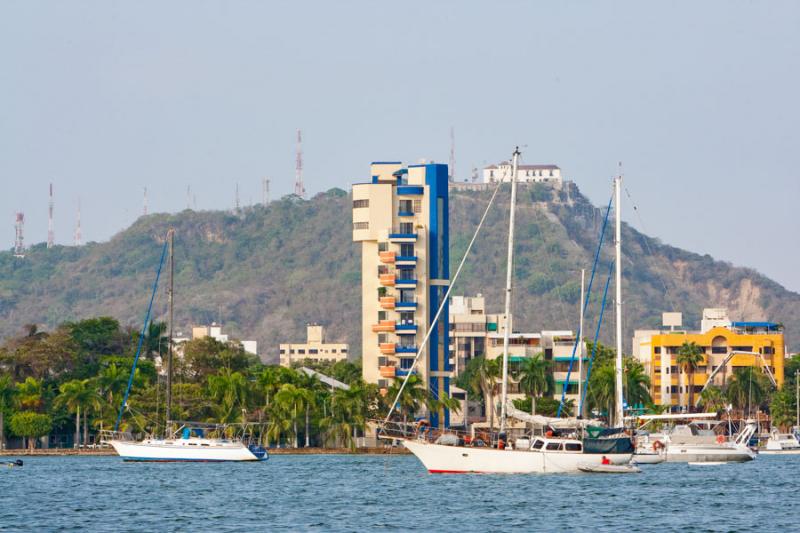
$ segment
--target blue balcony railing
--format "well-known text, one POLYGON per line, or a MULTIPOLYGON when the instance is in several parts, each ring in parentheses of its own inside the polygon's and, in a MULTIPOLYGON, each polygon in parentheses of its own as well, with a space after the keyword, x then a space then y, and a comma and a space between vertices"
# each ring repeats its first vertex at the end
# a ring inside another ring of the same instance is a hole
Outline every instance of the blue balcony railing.
POLYGON ((414 285, 418 284, 416 279, 406 278, 397 278, 395 282, 395 285, 414 285))
POLYGON ((395 354, 411 354, 413 355, 417 353, 417 346, 399 345, 395 345, 395 354))
POLYGON ((408 239, 412 239, 416 240, 418 234, 414 233, 390 233, 389 235, 389 239, 392 240, 408 239))
POLYGON ((401 301, 399 302, 395 302, 395 309, 414 309, 417 307, 417 303, 412 301, 401 301))
POLYGON ((414 334, 417 330, 417 325, 413 324, 397 324, 395 327, 395 333, 400 334, 414 334))
POLYGON ((398 216, 405 217, 413 217, 414 215, 414 213, 409 211, 399 211, 398 214, 398 216))
POLYGON ((420 195, 424 194, 424 188, 421 186, 399 185, 397 187, 397 195, 420 195))
POLYGON ((416 262, 418 257, 414 256, 407 256, 399 255, 395 257, 396 262, 416 262))
POLYGON ((403 369, 398 368, 396 371, 395 375, 399 377, 404 377, 408 375, 409 373, 416 374, 418 374, 416 370, 411 371, 410 369, 403 369))

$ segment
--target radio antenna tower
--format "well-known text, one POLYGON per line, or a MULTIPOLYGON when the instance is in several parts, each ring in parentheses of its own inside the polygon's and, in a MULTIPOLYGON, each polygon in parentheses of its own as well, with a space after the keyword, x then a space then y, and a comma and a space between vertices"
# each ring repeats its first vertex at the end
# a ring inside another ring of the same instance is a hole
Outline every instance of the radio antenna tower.
POLYGON ((82 244, 81 216, 81 207, 80 198, 78 198, 77 213, 76 227, 74 235, 74 245, 79 246, 82 244))
POLYGON ((49 210, 48 226, 47 249, 54 247, 54 229, 53 216, 54 210, 53 189, 53 185, 54 184, 50 183, 49 188, 49 210))
POLYGON ((449 170, 449 181, 454 183, 455 179, 455 146, 454 129, 451 125, 450 133, 451 147, 450 151, 449 170))
POLYGON ((148 214, 148 199, 147 188, 145 185, 144 189, 143 202, 143 216, 147 216, 148 214))
POLYGON ((296 163, 295 189, 294 194, 302 198, 305 198, 305 190, 303 182, 303 171, 302 148, 302 144, 301 130, 297 129, 296 163))
POLYGON ((265 206, 269 203, 269 182, 270 182, 269 178, 264 177, 262 180, 262 205, 265 206))
POLYGON ((24 225, 24 215, 21 211, 16 213, 15 228, 15 237, 14 256, 20 258, 24 258, 24 239, 23 235, 24 225))
POLYGON ((239 214, 240 208, 239 185, 238 183, 237 183, 236 182, 235 189, 235 212, 239 214))
POLYGON ((187 184, 186 197, 187 205, 186 209, 190 209, 192 208, 191 203, 192 199, 191 190, 191 186, 187 184))

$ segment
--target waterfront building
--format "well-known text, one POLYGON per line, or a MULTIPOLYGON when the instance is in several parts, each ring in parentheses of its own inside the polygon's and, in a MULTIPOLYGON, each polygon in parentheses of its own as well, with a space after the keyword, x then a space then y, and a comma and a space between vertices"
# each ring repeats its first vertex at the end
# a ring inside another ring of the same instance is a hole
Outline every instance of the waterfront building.
MULTIPOLYGON (((403 379, 409 372, 418 348, 444 297, 449 281, 448 190, 448 170, 445 164, 425 164, 404 166, 398 162, 376 162, 371 165, 371 181, 353 185, 353 241, 361 243, 362 285, 362 360, 364 381, 377 384, 385 394, 394 380, 403 379)), ((451 372, 448 348, 448 310, 446 306, 415 369, 434 397, 449 394, 451 372)), ((446 410, 442 421, 437 413, 432 413, 431 422, 434 426, 449 425, 449 414, 446 410)))
MULTIPOLYGON (((192 340, 210 337, 222 343, 228 343, 230 340, 229 335, 223 332, 223 327, 215 322, 210 325, 201 325, 192 327, 192 340)), ((257 341, 253 340, 246 340, 242 341, 237 341, 245 351, 254 355, 258 355, 257 346, 257 341)), ((176 343, 184 341, 189 339, 175 339, 176 343)))
MULTIPOLYGON (((502 356, 506 321, 504 314, 486 314, 485 298, 479 294, 475 297, 459 296, 452 296, 450 303, 450 360, 455 376, 459 376, 471 359, 481 356, 494 359, 502 356)), ((573 400, 576 407, 579 403, 578 388, 579 377, 578 349, 571 373, 569 367, 576 334, 570 330, 544 330, 540 332, 522 333, 513 331, 513 315, 509 320, 511 331, 509 335, 509 360, 512 366, 520 363, 525 359, 541 353, 544 359, 552 362, 552 369, 555 386, 554 396, 560 400, 563 388, 567 388, 566 400, 573 400)), ((519 389, 518 381, 511 375, 509 381, 509 398, 518 399, 526 397, 519 389)), ((584 343, 584 364, 588 359, 584 343)), ((587 367, 585 363, 582 368, 584 377, 587 367)))
POLYGON ((280 366, 291 367, 296 363, 302 363, 306 361, 316 362, 314 363, 343 361, 348 359, 348 343, 327 343, 325 339, 325 328, 321 325, 310 323, 307 327, 307 338, 305 343, 285 343, 279 345, 279 354, 280 366))
POLYGON ((669 406, 672 411, 685 411, 689 409, 689 394, 692 387, 696 403, 703 388, 713 374, 710 383, 723 388, 736 369, 743 367, 756 367, 771 375, 779 387, 784 383, 785 342, 782 324, 763 321, 731 321, 723 308, 704 309, 699 332, 682 329, 680 313, 665 313, 661 330, 637 330, 633 336, 632 355, 642 363, 651 379, 651 394, 656 405, 669 406), (678 353, 684 342, 694 342, 702 352, 702 360, 695 371, 691 384, 689 374, 677 363, 678 353))
MULTIPOLYGON (((558 166, 550 164, 544 165, 518 165, 517 178, 518 183, 548 183, 555 184, 560 186, 564 180, 562 176, 561 170, 558 166)), ((505 161, 495 165, 486 166, 483 170, 483 183, 510 182, 512 171, 512 166, 511 162, 505 161)))

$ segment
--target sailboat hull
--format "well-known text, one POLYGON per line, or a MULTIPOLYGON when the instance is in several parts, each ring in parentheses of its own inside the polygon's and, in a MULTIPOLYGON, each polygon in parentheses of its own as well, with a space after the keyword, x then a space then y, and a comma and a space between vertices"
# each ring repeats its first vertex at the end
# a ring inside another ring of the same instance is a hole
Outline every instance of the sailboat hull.
POLYGON ((260 460, 241 442, 207 439, 191 438, 170 440, 150 439, 139 442, 115 440, 110 440, 109 443, 123 460, 128 461, 153 462, 218 462, 241 461, 256 461, 260 460))
MULTIPOLYGON (((580 471, 580 466, 593 465, 601 465, 602 454, 586 454, 578 452, 561 452, 506 450, 489 448, 454 446, 435 444, 417 440, 403 440, 404 446, 416 456, 430 473, 499 473, 506 474, 557 473, 575 473, 580 471)), ((621 465, 628 464, 632 457, 631 453, 605 455, 612 464, 621 465)))

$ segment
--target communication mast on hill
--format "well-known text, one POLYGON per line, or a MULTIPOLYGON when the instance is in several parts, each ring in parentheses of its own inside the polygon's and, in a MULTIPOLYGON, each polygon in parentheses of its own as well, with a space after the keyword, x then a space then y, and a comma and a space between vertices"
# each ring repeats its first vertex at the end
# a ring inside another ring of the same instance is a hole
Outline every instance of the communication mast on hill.
POLYGON ((53 214, 54 210, 53 189, 53 185, 54 184, 50 183, 49 188, 49 210, 48 227, 47 248, 52 248, 54 245, 54 231, 53 214))
POLYGON ((24 258, 24 239, 23 235, 24 225, 24 214, 21 212, 17 212, 15 220, 15 237, 14 256, 20 258, 24 258))
POLYGON ((192 201, 191 186, 187 184, 186 197, 187 205, 186 209, 191 209, 192 207, 192 201))
POLYGON ((450 151, 449 170, 449 181, 454 183, 455 179, 455 148, 454 127, 451 126, 450 133, 451 147, 450 151))
POLYGON ((81 216, 81 207, 80 198, 78 198, 77 213, 76 227, 74 235, 74 245, 79 246, 82 244, 81 216))
POLYGON ((237 182, 235 185, 235 212, 239 214, 240 208, 239 185, 237 182))
POLYGON ((270 182, 269 178, 264 177, 262 180, 262 205, 265 206, 269 203, 269 182, 270 182))
POLYGON ((144 189, 143 202, 143 216, 147 216, 148 214, 148 199, 147 188, 145 185, 144 189))
POLYGON ((305 190, 303 182, 303 175, 302 144, 301 130, 298 128, 297 133, 296 162, 295 189, 294 194, 302 198, 305 198, 305 190))

